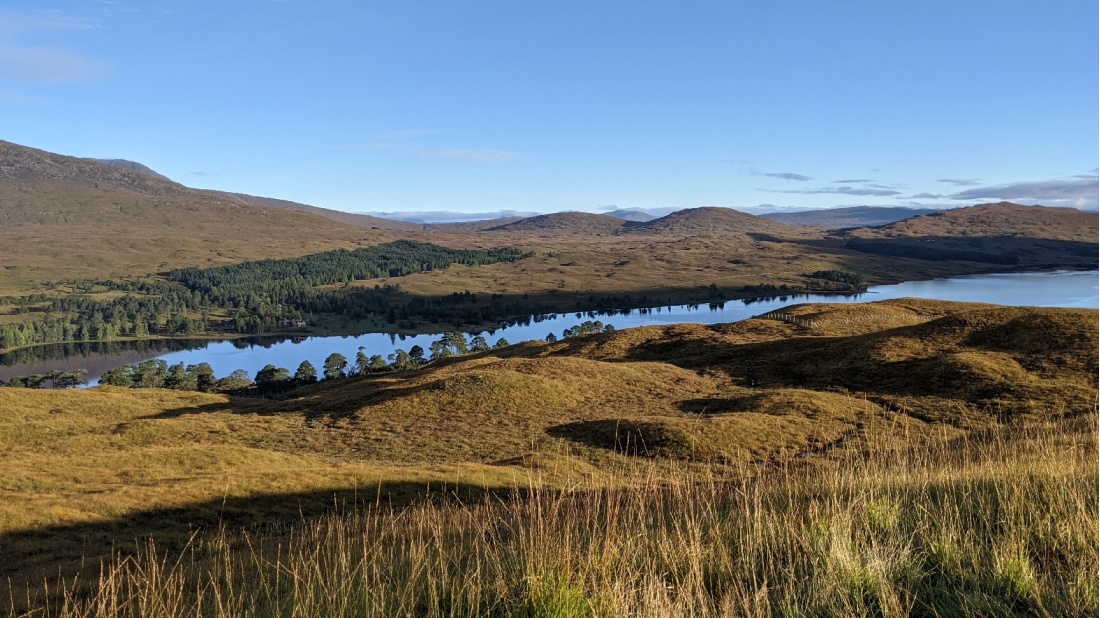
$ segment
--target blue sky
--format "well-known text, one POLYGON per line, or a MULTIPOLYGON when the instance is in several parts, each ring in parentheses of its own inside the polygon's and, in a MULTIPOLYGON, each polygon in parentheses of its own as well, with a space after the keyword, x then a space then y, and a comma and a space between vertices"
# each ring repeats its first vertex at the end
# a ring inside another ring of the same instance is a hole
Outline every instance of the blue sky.
POLYGON ((7 0, 0 10, 0 139, 68 155, 136 160, 186 185, 275 197, 354 212, 435 211, 480 212, 683 208, 708 205, 753 210, 869 205, 956 206, 999 200, 1097 207, 1097 2, 1084 1, 769 2, 533 1, 360 2, 328 0, 247 1, 7 0))

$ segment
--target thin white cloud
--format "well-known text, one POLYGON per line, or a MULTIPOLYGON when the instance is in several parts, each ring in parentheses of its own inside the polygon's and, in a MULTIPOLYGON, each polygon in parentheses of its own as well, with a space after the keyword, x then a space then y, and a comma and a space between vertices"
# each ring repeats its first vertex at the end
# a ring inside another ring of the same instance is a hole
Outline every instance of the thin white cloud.
POLYGON ((1002 200, 1035 203, 1054 206, 1065 206, 1094 209, 1100 200, 1097 176, 1085 176, 1062 180, 1020 182, 972 188, 951 195, 949 199, 970 201, 987 200, 1002 200))
POLYGON ((807 181, 812 180, 812 177, 792 172, 770 172, 766 173, 753 173, 753 175, 762 175, 766 177, 778 178, 779 179, 797 181, 807 181))
POLYGON ((0 91, 0 106, 18 106, 39 105, 47 104, 52 101, 46 98, 34 96, 28 96, 10 92, 0 91))
POLYGON ((0 10, 0 35, 6 35, 45 30, 88 30, 98 28, 98 24, 85 17, 66 13, 56 10, 47 10, 30 13, 18 13, 0 10))
POLYGON ((338 147, 342 150, 368 150, 390 148, 396 145, 390 142, 373 141, 371 142, 358 143, 350 144, 346 144, 338 147))
POLYGON ((892 189, 884 188, 859 188, 847 186, 842 186, 838 187, 830 187, 813 189, 772 191, 777 193, 798 194, 836 194, 858 196, 873 196, 888 197, 900 195, 900 192, 892 189))
POLYGON ((518 153, 512 151, 496 149, 453 149, 441 149, 417 151, 410 153, 418 157, 452 159, 469 161, 488 162, 493 162, 509 160, 518 157, 518 153))
POLYGON ((98 77, 107 71, 107 65, 102 62, 50 47, 21 47, 8 46, 0 48, 0 79, 22 83, 39 84, 54 84, 86 81, 98 77))
POLYGON ((414 138, 435 133, 435 130, 423 129, 416 130, 398 130, 381 133, 371 137, 369 141, 342 145, 338 147, 343 150, 366 150, 383 149, 396 147, 414 138))
POLYGON ((944 178, 936 180, 938 182, 950 184, 957 186, 976 186, 981 184, 979 180, 973 179, 957 179, 944 178))

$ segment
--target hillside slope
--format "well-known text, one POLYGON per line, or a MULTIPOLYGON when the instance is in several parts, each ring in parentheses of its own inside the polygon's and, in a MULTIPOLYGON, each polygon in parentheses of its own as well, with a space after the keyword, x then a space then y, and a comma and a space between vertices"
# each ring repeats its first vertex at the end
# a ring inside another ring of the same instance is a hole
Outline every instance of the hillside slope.
POLYGON ((1011 236, 1038 239, 1077 241, 1096 243, 1100 237, 1098 233, 1098 215, 1070 208, 1019 205, 1011 202, 1000 202, 967 207, 943 210, 902 220, 872 231, 859 231, 864 235, 891 237, 957 236, 978 237, 1011 236))
POLYGON ((693 236, 699 235, 758 234, 786 236, 800 236, 805 234, 806 230, 728 208, 712 207, 700 207, 680 210, 660 218, 640 223, 630 223, 623 229, 623 234, 652 235, 693 236))
POLYGON ((0 492, 1 577, 55 576, 59 567, 103 556, 117 540, 157 535, 160 544, 184 543, 197 526, 268 524, 315 516, 346 500, 391 500, 400 505, 441 482, 460 495, 534 482, 555 486, 597 483, 605 470, 632 470, 644 477, 665 469, 645 462, 672 459, 724 473, 748 474, 776 466, 832 466, 848 451, 887 445, 903 450, 948 441, 1010 422, 1016 428, 1060 418, 1086 418, 1096 410, 1097 314, 1094 310, 1042 310, 902 299, 861 305, 801 305, 735 324, 648 327, 516 346, 435 363, 422 370, 333 380, 297 390, 283 401, 248 400, 204 393, 99 387, 85 391, 41 391, 0 387, 0 492))
POLYGON ((921 209, 902 207, 868 207, 867 206, 810 210, 795 212, 784 212, 763 214, 762 217, 784 224, 814 226, 835 229, 877 226, 885 225, 913 217, 938 212, 934 209, 921 209))
POLYGON ((114 167, 120 168, 159 180, 171 182, 169 178, 156 172, 150 168, 140 163, 123 159, 95 159, 99 162, 114 167))
POLYGON ((1006 202, 940 211, 915 217, 877 228, 862 228, 844 231, 837 236, 847 239, 847 248, 866 253, 891 258, 910 258, 928 261, 967 261, 1019 268, 1048 269, 1063 268, 1090 269, 1098 266, 1098 215, 1067 208, 1024 206, 1006 202))
POLYGON ((584 235, 611 234, 622 228, 626 222, 621 219, 605 215, 581 212, 561 212, 525 218, 515 222, 490 228, 486 231, 562 234, 584 235))
POLYGON ((175 266, 220 263, 252 257, 272 257, 302 254, 382 233, 325 219, 308 213, 252 205, 95 160, 64 156, 0 141, 0 262, 6 267, 0 273, 0 291, 27 287, 41 281, 141 274, 175 266))

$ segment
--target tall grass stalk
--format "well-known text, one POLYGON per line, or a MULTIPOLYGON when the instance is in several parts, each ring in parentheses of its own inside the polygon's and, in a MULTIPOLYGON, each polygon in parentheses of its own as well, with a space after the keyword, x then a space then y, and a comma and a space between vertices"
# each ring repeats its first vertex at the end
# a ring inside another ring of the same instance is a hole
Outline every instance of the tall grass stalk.
POLYGON ((699 467, 677 466, 641 479, 626 470, 600 489, 518 490, 509 498, 487 497, 483 502, 431 501, 398 510, 374 504, 276 530, 197 534, 182 553, 161 551, 150 541, 133 556, 105 564, 95 581, 69 583, 29 616, 102 617, 531 616, 833 616, 1096 615, 1098 610, 1097 453, 1094 424, 1068 425, 993 431, 919 450, 878 443, 833 453, 830 460, 798 465, 702 472, 699 467))

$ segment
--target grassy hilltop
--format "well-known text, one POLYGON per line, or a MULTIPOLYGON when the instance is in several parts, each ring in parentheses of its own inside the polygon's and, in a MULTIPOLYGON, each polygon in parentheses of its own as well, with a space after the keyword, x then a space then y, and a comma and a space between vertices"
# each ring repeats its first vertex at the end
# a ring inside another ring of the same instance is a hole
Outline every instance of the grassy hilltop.
POLYGON ((736 324, 650 327, 522 345, 435 363, 422 370, 327 381, 275 402, 169 391, 99 388, 80 393, 1 389, 0 550, 6 557, 0 574, 14 589, 15 606, 42 607, 42 581, 53 581, 51 615, 137 615, 137 603, 158 615, 527 615, 1024 614, 1077 615, 1097 611, 1095 407, 1098 344, 1096 311, 1027 309, 906 299, 859 305, 802 305, 736 324), (99 580, 98 560, 120 551, 99 580), (452 498, 424 502, 425 493, 452 498))

